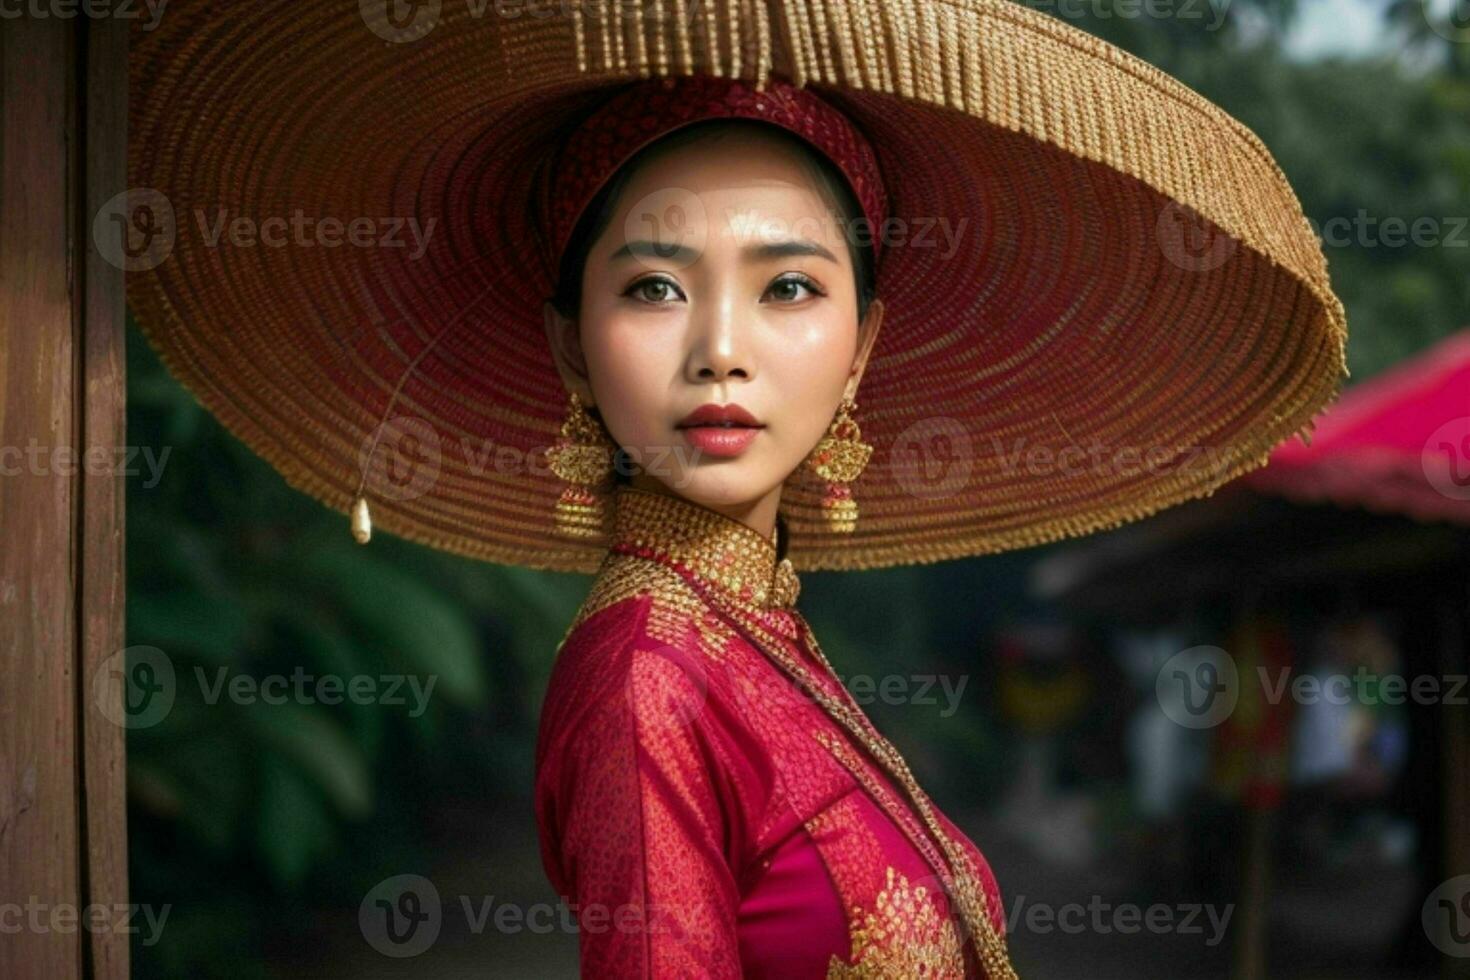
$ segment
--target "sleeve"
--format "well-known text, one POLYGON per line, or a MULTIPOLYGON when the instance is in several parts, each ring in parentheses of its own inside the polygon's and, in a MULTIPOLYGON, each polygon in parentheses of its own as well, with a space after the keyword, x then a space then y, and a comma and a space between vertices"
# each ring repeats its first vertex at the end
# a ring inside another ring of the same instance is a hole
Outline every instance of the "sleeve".
POLYGON ((599 683, 579 700, 579 710, 561 715, 571 724, 554 738, 538 773, 536 802, 542 837, 543 860, 551 880, 577 917, 582 976, 603 978, 740 977, 740 961, 736 927, 738 889, 732 866, 731 782, 722 761, 724 754, 706 702, 708 683, 697 661, 678 649, 643 643, 599 663, 599 683))

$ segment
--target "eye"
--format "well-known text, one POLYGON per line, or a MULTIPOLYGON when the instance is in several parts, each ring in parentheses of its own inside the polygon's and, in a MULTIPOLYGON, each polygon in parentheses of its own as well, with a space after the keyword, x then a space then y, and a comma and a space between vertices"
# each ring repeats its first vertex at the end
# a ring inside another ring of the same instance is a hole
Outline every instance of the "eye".
POLYGON ((772 295, 779 301, 783 303, 793 303, 805 298, 799 291, 804 289, 812 295, 825 295, 815 281, 804 275, 797 273, 790 273, 780 277, 771 284, 767 291, 767 295, 772 295))
POLYGON ((674 282, 666 277, 656 276, 641 279, 632 284, 622 295, 653 305, 665 305, 670 299, 670 291, 683 299, 683 295, 674 282))

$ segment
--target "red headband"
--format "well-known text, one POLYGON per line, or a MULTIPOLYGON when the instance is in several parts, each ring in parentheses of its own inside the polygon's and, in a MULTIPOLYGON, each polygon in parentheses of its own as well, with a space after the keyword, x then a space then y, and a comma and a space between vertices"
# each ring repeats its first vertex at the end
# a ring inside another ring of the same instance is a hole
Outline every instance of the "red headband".
POLYGON ((555 278, 563 251, 580 216, 597 192, 635 152, 674 129, 709 118, 757 119, 776 125, 803 138, 833 162, 846 177, 869 223, 863 237, 872 243, 875 261, 880 253, 881 231, 887 208, 886 193, 874 150, 845 114, 814 93, 778 79, 770 79, 764 92, 739 79, 705 75, 656 78, 636 83, 601 105, 571 133, 555 165, 547 203, 551 238, 548 266, 555 278))

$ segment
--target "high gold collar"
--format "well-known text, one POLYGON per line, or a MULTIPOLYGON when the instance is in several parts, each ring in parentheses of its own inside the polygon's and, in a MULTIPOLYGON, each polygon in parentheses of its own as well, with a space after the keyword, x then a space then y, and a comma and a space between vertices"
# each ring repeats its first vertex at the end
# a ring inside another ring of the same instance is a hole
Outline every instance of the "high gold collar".
POLYGON ((654 559, 681 568, 755 609, 792 608, 799 592, 800 582, 789 559, 778 559, 776 533, 769 539, 742 522, 678 496, 621 485, 616 490, 614 526, 611 551, 654 559))

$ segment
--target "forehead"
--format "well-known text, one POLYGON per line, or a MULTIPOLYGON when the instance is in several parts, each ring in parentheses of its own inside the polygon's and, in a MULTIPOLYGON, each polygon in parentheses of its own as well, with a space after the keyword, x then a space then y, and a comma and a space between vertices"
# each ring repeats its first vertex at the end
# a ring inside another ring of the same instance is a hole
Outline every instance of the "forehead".
POLYGON ((708 129, 689 141, 654 148, 646 157, 640 160, 625 187, 619 209, 626 211, 651 195, 667 196, 672 192, 684 192, 706 196, 723 196, 764 209, 772 208, 825 215, 829 207, 819 173, 801 147, 768 126, 759 123, 733 124, 708 129))

